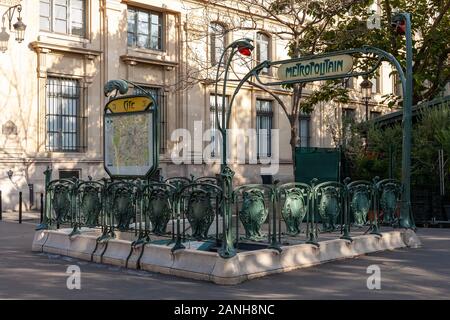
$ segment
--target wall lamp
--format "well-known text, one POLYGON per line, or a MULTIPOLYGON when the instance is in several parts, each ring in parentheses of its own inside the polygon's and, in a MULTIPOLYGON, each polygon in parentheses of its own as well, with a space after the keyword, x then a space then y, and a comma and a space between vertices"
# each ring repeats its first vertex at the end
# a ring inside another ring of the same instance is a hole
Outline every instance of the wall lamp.
POLYGON ((2 19, 2 26, 0 34, 0 51, 4 53, 8 48, 8 44, 10 37, 9 33, 6 31, 5 22, 8 18, 9 26, 9 30, 10 32, 14 31, 16 35, 15 39, 19 44, 24 40, 25 32, 27 26, 23 23, 21 15, 22 7, 20 4, 11 7, 7 9, 7 11, 3 14, 2 19), (17 9, 18 14, 17 23, 12 24, 13 17, 17 9))

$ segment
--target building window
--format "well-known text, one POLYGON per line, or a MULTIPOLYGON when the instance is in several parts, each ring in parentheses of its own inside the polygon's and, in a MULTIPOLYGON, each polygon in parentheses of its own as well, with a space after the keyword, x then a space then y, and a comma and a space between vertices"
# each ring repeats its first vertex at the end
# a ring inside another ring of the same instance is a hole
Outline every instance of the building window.
MULTIPOLYGON (((257 35, 256 47, 257 55, 257 59, 258 63, 260 63, 266 60, 270 60, 270 37, 263 33, 258 32, 257 35)), ((262 71, 263 74, 269 74, 269 68, 264 68, 262 71)))
POLYGON ((85 119, 82 115, 81 108, 81 89, 77 80, 60 78, 54 78, 50 77, 47 79, 46 92, 46 150, 53 152, 83 152, 85 149, 85 119))
POLYGON ((86 37, 86 0, 40 0, 40 30, 63 34, 73 35, 82 37, 86 37))
POLYGON ((300 147, 310 147, 310 129, 311 117, 306 115, 302 115, 299 119, 299 131, 300 143, 300 147))
POLYGON ((382 113, 377 111, 370 111, 370 119, 375 119, 381 116, 382 113))
POLYGON ((133 8, 128 8, 128 46, 142 48, 158 50, 162 50, 162 42, 163 20, 161 13, 133 8))
POLYGON ((273 127, 273 114, 272 101, 268 100, 262 100, 258 99, 256 102, 256 119, 257 141, 257 157, 260 158, 271 157, 272 145, 272 140, 271 131, 273 127))
POLYGON ((350 123, 354 123, 356 119, 356 113, 355 109, 347 108, 343 108, 342 111, 342 118, 343 122, 350 123))
MULTIPOLYGON (((215 113, 216 111, 216 100, 215 102, 216 96, 212 94, 210 96, 210 112, 211 134, 211 158, 218 157, 220 154, 220 138, 221 136, 217 126, 215 113)), ((218 117, 220 122, 222 118, 222 112, 224 112, 223 103, 223 96, 217 94, 218 117)), ((228 106, 228 96, 225 96, 225 111, 228 106)))
POLYGON ((348 78, 347 78, 343 80, 343 84, 344 88, 349 89, 354 89, 354 78, 352 77, 348 78))
POLYGON ((356 113, 355 109, 347 108, 343 108, 342 111, 342 133, 344 140, 348 140, 351 132, 352 126, 356 121, 356 113))
POLYGON ((402 85, 400 79, 400 78, 397 72, 394 72, 392 76, 392 93, 397 96, 402 96, 402 85))
POLYGON ((224 51, 227 43, 226 38, 226 30, 225 26, 219 23, 211 23, 210 28, 210 41, 211 61, 212 65, 218 65, 220 58, 224 51))
POLYGON ((371 78, 370 80, 372 84, 372 93, 380 93, 381 91, 380 77, 378 76, 371 78))
POLYGON ((81 175, 81 170, 59 170, 59 179, 74 179, 72 178, 80 179, 81 175))
MULTIPOLYGON (((164 155, 167 151, 167 137, 168 133, 167 122, 167 101, 166 96, 161 88, 140 86, 152 95, 155 99, 158 106, 160 126, 160 153, 164 155)), ((147 94, 142 91, 142 90, 138 88, 134 88, 134 94, 139 95, 147 94)))

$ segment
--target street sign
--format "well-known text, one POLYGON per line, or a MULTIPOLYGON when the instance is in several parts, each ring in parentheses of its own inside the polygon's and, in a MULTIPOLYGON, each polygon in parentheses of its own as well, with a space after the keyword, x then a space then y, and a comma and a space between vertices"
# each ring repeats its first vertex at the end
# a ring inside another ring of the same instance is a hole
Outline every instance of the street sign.
POLYGON ((146 110, 153 105, 153 100, 146 96, 133 96, 129 97, 115 99, 109 102, 106 107, 108 109, 113 113, 124 113, 137 112, 141 112, 146 110))
POLYGON ((281 64, 278 70, 278 76, 280 80, 285 81, 300 80, 298 81, 322 77, 345 75, 352 71, 353 65, 353 58, 351 55, 343 54, 342 55, 330 56, 319 58, 290 62, 283 64, 281 64))
POLYGON ((149 96, 128 96, 116 98, 110 101, 105 105, 104 122, 104 164, 106 172, 113 178, 145 178, 149 176, 157 169, 159 161, 157 107, 153 98, 149 96))

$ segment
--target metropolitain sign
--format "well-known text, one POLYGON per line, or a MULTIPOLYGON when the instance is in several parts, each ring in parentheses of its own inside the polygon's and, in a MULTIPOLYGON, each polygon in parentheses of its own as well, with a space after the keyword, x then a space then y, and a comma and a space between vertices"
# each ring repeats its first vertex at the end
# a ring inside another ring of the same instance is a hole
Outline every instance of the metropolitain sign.
POLYGON ((21 3, 21 0, 0 0, 0 5, 11 6, 15 6, 21 3))
POLYGON ((281 65, 278 70, 278 76, 282 81, 301 80, 332 76, 338 76, 347 74, 353 69, 353 57, 349 55, 344 54, 342 55, 330 56, 326 57, 286 63, 281 65))
POLYGON ((142 112, 147 110, 153 106, 153 101, 150 97, 144 96, 128 96, 130 97, 119 98, 111 100, 106 106, 106 108, 113 113, 125 113, 142 112))

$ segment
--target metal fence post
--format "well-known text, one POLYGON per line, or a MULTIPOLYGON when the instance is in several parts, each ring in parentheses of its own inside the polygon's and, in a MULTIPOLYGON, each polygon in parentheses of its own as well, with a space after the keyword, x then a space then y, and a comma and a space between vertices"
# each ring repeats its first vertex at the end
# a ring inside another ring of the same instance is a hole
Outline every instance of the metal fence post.
POLYGON ((22 224, 22 192, 23 191, 19 192, 19 224, 22 224))
POLYGON ((44 195, 42 192, 40 195, 40 223, 44 222, 43 221, 44 215, 44 195))

